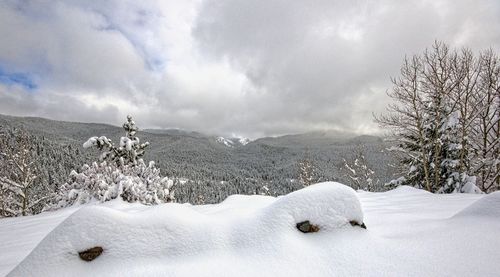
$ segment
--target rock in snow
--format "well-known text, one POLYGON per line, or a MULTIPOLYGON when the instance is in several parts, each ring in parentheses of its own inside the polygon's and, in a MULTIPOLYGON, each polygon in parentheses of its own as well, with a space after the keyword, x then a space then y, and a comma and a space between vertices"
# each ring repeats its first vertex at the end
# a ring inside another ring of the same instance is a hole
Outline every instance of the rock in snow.
POLYGON ((298 222, 296 226, 298 230, 304 233, 310 233, 317 232, 320 230, 318 226, 313 224, 312 224, 307 220, 308 221, 304 221, 299 223, 298 222))
POLYGON ((102 254, 103 250, 103 248, 99 246, 96 246, 80 252, 78 253, 80 258, 85 261, 87 261, 89 262, 93 260, 102 254))

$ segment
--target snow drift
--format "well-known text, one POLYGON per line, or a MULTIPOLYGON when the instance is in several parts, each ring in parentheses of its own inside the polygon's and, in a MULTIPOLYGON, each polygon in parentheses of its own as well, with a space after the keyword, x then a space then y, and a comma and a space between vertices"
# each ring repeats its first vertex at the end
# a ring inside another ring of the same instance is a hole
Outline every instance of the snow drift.
POLYGON ((45 237, 23 261, 19 263, 27 251, 14 262, 15 257, 9 258, 8 253, 15 248, 0 245, 0 271, 4 257, 11 261, 10 269, 19 262, 9 276, 284 276, 288 277, 303 276, 327 277, 334 276, 498 276, 500 220, 489 210, 499 205, 498 193, 485 196, 468 194, 436 195, 405 187, 384 193, 357 192, 338 183, 321 183, 281 197, 235 195, 216 205, 163 204, 153 207, 116 201, 81 208, 69 217, 68 209, 36 216, 0 222, 0 239, 7 238, 22 246, 28 235, 18 238, 14 231, 22 233, 36 222, 37 229, 51 230, 55 224, 49 224, 50 217, 67 217, 64 221, 45 237), (87 262, 80 259, 78 252, 97 246, 104 248, 102 254, 93 261, 87 262), (314 233, 301 233, 295 224, 305 220, 319 227, 319 231, 314 233), (350 221, 365 222, 368 229, 350 225, 350 221))
MULTIPOLYGON (((225 213, 205 214, 188 205, 170 204, 149 208, 131 213, 96 205, 83 208, 76 212, 63 222, 43 240, 23 262, 11 272, 9 276, 51 276, 55 274, 63 276, 84 275, 134 276, 155 274, 166 275, 173 270, 173 261, 193 261, 197 259, 213 259, 218 256, 224 261, 235 259, 253 253, 259 257, 271 256, 286 258, 288 252, 300 252, 312 247, 309 236, 329 235, 348 230, 355 232, 365 231, 357 226, 351 226, 350 222, 363 223, 363 216, 359 200, 352 189, 337 183, 322 183, 284 196, 249 213, 225 213), (79 257, 78 252, 100 245, 104 249, 103 254, 91 262, 82 261, 79 257), (304 234, 297 231, 296 224, 307 220, 319 227, 318 234, 304 234)), ((196 274, 212 275, 210 269, 196 274)), ((255 263, 259 261, 254 258, 245 262, 255 263)), ((316 256, 313 251, 310 256, 316 256)))
POLYGON ((492 218, 500 221, 500 191, 496 191, 478 200, 472 204, 455 215, 454 218, 471 217, 492 217, 492 218))

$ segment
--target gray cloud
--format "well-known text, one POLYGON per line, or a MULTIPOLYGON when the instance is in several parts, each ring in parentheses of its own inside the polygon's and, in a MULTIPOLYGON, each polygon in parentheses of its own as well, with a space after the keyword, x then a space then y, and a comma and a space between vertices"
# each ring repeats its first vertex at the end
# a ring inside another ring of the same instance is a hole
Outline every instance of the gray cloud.
POLYGON ((461 1, 348 1, 309 1, 305 2, 273 1, 223 1, 205 1, 193 33, 198 40, 200 49, 220 59, 229 59, 235 68, 245 73, 257 89, 253 104, 257 108, 255 122, 273 118, 272 125, 262 124, 257 128, 270 132, 274 130, 285 132, 303 128, 314 128, 322 126, 344 129, 367 131, 377 128, 371 123, 371 112, 378 112, 383 110, 387 101, 384 92, 390 86, 388 77, 396 75, 405 54, 419 53, 436 39, 443 40, 455 46, 469 46, 475 48, 500 47, 500 11, 498 3, 492 1, 476 3, 461 1))
POLYGON ((390 88, 389 77, 397 75, 404 54, 420 53, 437 38, 457 47, 466 46, 478 50, 490 47, 498 51, 500 47, 500 3, 496 1, 356 1, 208 0, 194 1, 111 1, 99 2, 77 1, 4 1, 0 3, 0 74, 21 73, 32 77, 37 86, 34 90, 18 85, 0 83, 0 113, 44 116, 63 120, 92 121, 119 124, 127 113, 134 114, 141 127, 176 127, 220 134, 234 133, 253 137, 325 129, 334 129, 362 132, 378 132, 370 114, 383 111, 387 101, 385 90, 390 88))

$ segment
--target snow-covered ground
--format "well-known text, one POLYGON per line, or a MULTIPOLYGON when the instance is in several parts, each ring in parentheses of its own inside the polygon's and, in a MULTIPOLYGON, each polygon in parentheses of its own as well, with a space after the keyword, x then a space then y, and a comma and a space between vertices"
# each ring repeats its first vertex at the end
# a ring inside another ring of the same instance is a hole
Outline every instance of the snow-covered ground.
POLYGON ((334 183, 323 183, 277 198, 262 196, 232 196, 222 203, 215 205, 192 206, 188 204, 166 204, 150 207, 118 201, 45 213, 33 217, 0 219, 0 275, 23 276, 285 276, 500 276, 500 192, 487 195, 460 194, 438 195, 408 187, 403 187, 384 193, 355 192, 344 186, 334 183), (90 262, 80 260, 77 252, 100 245, 104 250, 101 256, 90 262), (307 220, 319 227, 316 233, 302 233, 297 230, 296 223, 307 220), (366 230, 358 226, 351 226, 350 221, 367 224, 366 230))

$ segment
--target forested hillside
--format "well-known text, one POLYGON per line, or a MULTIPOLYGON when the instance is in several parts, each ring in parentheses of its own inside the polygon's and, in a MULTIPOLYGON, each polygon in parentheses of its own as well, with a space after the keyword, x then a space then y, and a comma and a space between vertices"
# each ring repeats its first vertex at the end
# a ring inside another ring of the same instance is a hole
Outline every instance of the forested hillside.
MULTIPOLYGON (((362 153, 367 167, 374 172, 371 177, 378 182, 371 190, 384 190, 383 184, 391 180, 392 176, 390 165, 393 161, 385 150, 388 146, 381 138, 370 136, 357 136, 332 132, 319 132, 258 139, 247 144, 229 147, 219 141, 218 137, 178 130, 148 130, 140 132, 141 141, 150 141, 150 146, 144 157, 146 161, 153 160, 161 170, 162 175, 180 179, 175 189, 177 202, 206 203, 214 203, 219 202, 232 194, 259 194, 280 195, 304 187, 300 180, 300 165, 305 159, 311 164, 312 178, 316 181, 332 180, 355 185, 352 179, 364 176, 352 176, 352 171, 345 173, 346 164, 354 163, 357 154, 362 153)), ((67 180, 68 174, 73 169, 78 170, 82 164, 92 162, 97 156, 96 150, 83 149, 82 145, 89 137, 105 135, 115 141, 124 134, 121 127, 102 124, 63 122, 39 118, 6 116, 0 115, 0 125, 3 132, 12 136, 18 130, 24 130, 36 144, 43 144, 37 158, 44 163, 43 169, 51 173, 43 173, 39 181, 54 191, 67 180)))

